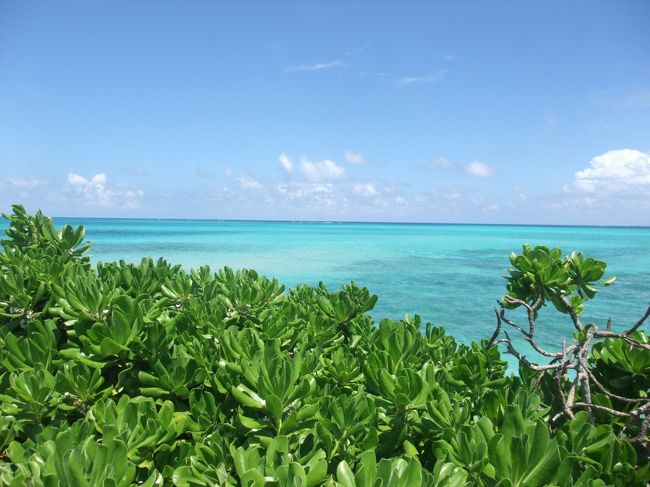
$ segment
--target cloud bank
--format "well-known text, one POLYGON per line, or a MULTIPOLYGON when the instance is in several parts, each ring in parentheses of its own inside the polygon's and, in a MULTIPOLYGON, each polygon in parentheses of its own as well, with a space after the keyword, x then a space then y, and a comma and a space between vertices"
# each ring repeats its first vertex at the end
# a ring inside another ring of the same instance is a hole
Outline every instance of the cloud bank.
POLYGON ((284 170, 288 172, 292 172, 293 170, 293 163, 291 159, 284 153, 282 153, 278 158, 284 170))
POLYGON ((241 176, 236 178, 242 188, 246 189, 255 190, 261 190, 264 186, 258 181, 256 179, 245 176, 241 176))
POLYGON ((476 177, 482 178, 486 178, 491 176, 495 174, 495 169, 492 167, 480 161, 476 160, 469 163, 465 168, 465 172, 470 175, 476 177))
POLYGON ((334 68, 343 67, 348 65, 340 60, 332 60, 334 61, 317 62, 309 64, 303 64, 289 67, 284 70, 290 72, 302 71, 313 72, 326 70, 334 68))
POLYGON ((360 165, 365 164, 368 162, 364 156, 361 152, 354 152, 347 149, 344 153, 344 158, 347 163, 353 165, 360 165))
POLYGON ((632 193, 643 192, 650 192, 650 154, 631 149, 622 149, 609 151, 592 159, 589 167, 577 172, 571 189, 588 193, 628 192, 632 193))
POLYGON ((318 181, 343 178, 345 175, 345 169, 333 161, 328 159, 321 161, 313 161, 303 156, 300 160, 300 172, 310 181, 318 181))
POLYGON ((445 171, 454 170, 470 176, 481 178, 487 178, 493 176, 496 172, 495 168, 485 163, 478 160, 474 160, 467 164, 461 164, 453 162, 443 157, 440 157, 426 164, 425 167, 432 170, 445 171))
POLYGON ((144 193, 142 190, 133 190, 120 186, 109 187, 107 183, 108 179, 105 173, 99 173, 88 179, 73 172, 67 174, 67 182, 69 186, 62 192, 53 195, 55 199, 64 200, 70 197, 81 201, 90 206, 100 206, 105 207, 114 206, 135 209, 140 207, 140 200, 144 193))

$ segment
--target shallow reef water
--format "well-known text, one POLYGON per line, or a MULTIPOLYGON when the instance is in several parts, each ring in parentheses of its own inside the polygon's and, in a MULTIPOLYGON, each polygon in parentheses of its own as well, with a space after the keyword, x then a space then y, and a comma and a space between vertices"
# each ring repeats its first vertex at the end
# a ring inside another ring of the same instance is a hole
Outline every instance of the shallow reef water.
MULTIPOLYGON (((419 224, 282 222, 55 218, 55 224, 85 225, 87 238, 94 243, 90 255, 94 262, 122 259, 137 262, 142 256, 163 257, 188 269, 208 264, 215 270, 223 266, 254 269, 262 274, 278 278, 288 289, 302 283, 314 285, 321 281, 332 289, 351 281, 367 287, 380 298, 372 314, 376 320, 387 317, 400 319, 404 314, 420 314, 423 320, 444 326, 451 335, 464 342, 489 337, 495 327, 493 308, 505 291, 505 281, 501 276, 508 267, 510 251, 520 252, 523 244, 558 246, 567 254, 575 250, 608 263, 606 276, 617 275, 617 284, 601 290, 597 298, 588 303, 584 315, 585 320, 604 324, 610 316, 616 326, 622 327, 638 320, 650 302, 650 228, 419 224)), ((548 346, 561 346, 562 338, 571 339, 571 320, 550 308, 541 315, 538 330, 541 341, 548 346)), ((522 322, 525 315, 516 311, 510 314, 522 322)))

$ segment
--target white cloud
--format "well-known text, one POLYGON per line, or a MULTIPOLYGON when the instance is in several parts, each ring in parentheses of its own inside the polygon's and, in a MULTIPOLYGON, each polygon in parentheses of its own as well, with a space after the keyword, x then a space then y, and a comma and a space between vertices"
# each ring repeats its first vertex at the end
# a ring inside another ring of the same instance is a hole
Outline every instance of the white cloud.
POLYGON ((612 92, 604 92, 593 94, 591 98, 597 103, 617 109, 646 109, 650 108, 650 91, 625 92, 618 91, 612 92))
MULTIPOLYGON (((110 188, 106 185, 108 180, 105 173, 99 173, 89 179, 74 173, 68 173, 67 180, 71 188, 64 190, 64 193, 69 193, 70 190, 86 204, 94 206, 107 206, 120 205, 127 208, 138 208, 140 199, 145 193, 141 190, 129 190, 119 185, 115 188, 110 188)), ((54 195, 60 198, 65 196, 62 194, 54 195)))
POLYGON ((374 184, 370 182, 365 183, 357 183, 353 185, 354 192, 359 195, 364 196, 373 196, 377 194, 377 190, 374 184))
POLYGON ((422 76, 406 77, 402 77, 397 79, 395 83, 399 85, 426 84, 434 83, 440 81, 446 77, 448 71, 445 69, 441 69, 431 74, 422 76))
POLYGON ((263 185, 258 181, 252 178, 245 176, 241 176, 236 178, 242 188, 247 189, 255 190, 259 190, 263 188, 263 185))
POLYGON ((144 194, 143 190, 137 189, 139 190, 129 190, 123 193, 124 203, 124 207, 131 209, 135 209, 140 208, 140 199, 144 194))
POLYGON ((324 184, 320 183, 293 182, 286 184, 281 184, 276 187, 277 192, 290 198, 291 199, 298 199, 320 194, 331 194, 333 191, 333 185, 329 183, 324 184))
POLYGON ((465 166, 465 172, 469 175, 482 178, 486 178, 491 176, 495 174, 495 169, 487 164, 477 160, 471 162, 465 166))
POLYGON ((292 207, 301 211, 313 209, 324 209, 331 210, 346 207, 347 203, 347 198, 343 195, 339 194, 335 194, 335 187, 330 183, 321 183, 298 181, 293 181, 288 183, 278 185, 276 188, 277 195, 292 207))
POLYGON ((288 72, 303 71, 321 71, 339 67, 344 67, 348 65, 339 60, 335 60, 333 61, 321 62, 317 62, 309 64, 305 64, 289 67, 284 70, 288 72))
POLYGON ((69 183, 79 195, 83 196, 89 203, 105 206, 109 204, 115 193, 111 190, 107 189, 105 185, 107 180, 106 173, 101 173, 97 174, 90 179, 87 179, 75 173, 69 173, 67 178, 69 183))
POLYGON ((300 158, 300 171, 309 181, 317 181, 333 179, 339 179, 345 177, 345 169, 332 160, 316 161, 312 161, 305 157, 300 158))
POLYGON ((650 154, 630 149, 623 149, 609 151, 592 159, 589 167, 576 173, 573 185, 574 189, 584 192, 613 192, 617 191, 650 192, 650 154))
POLYGON ((278 157, 278 158, 284 170, 288 172, 292 172, 293 170, 293 163, 291 159, 289 158, 287 154, 283 153, 278 157))
POLYGON ((24 189, 32 189, 41 186, 42 181, 34 178, 15 178, 11 177, 7 179, 7 180, 11 186, 15 188, 24 189))
POLYGON ((361 152, 353 152, 347 149, 344 153, 344 158, 346 162, 352 165, 358 165, 365 164, 368 162, 365 158, 361 152))
POLYGON ((427 167, 432 169, 443 170, 454 169, 454 163, 443 157, 440 157, 430 162, 427 167))
MULTIPOLYGON (((74 186, 77 187, 81 187, 86 186, 89 182, 87 179, 81 176, 74 173, 68 173, 68 177, 67 178, 69 183, 74 186)), ((98 174, 98 175, 94 177, 101 176, 103 175, 105 178, 105 174, 98 174)))
POLYGON ((423 165, 424 168, 440 171, 451 171, 464 173, 473 177, 486 178, 494 175, 496 171, 493 167, 478 160, 474 160, 467 164, 463 164, 451 161, 443 157, 440 157, 423 165))
POLYGON ((331 193, 333 189, 333 185, 329 183, 325 184, 312 184, 312 192, 317 193, 331 193))

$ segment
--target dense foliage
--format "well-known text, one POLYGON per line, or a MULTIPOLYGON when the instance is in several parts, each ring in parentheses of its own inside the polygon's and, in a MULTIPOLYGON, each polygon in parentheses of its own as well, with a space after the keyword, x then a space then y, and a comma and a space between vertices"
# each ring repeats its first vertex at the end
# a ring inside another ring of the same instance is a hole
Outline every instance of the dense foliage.
MULTIPOLYGON (((0 259, 0 485, 23 486, 234 485, 327 486, 436 486, 645 485, 650 476, 644 444, 631 442, 623 425, 604 415, 596 421, 585 410, 551 425, 557 407, 551 394, 531 379, 508 376, 498 350, 487 341, 464 345, 415 316, 375 323, 368 314, 378 298, 352 284, 332 293, 324 287, 300 286, 286 293, 281 285, 250 270, 234 272, 226 267, 214 274, 207 266, 188 272, 163 260, 144 259, 137 265, 121 262, 90 265, 82 228, 57 228, 41 213, 31 216, 15 205, 0 259)), ((604 341, 589 359, 602 376, 619 377, 618 386, 637 397, 647 394, 650 377, 649 353, 604 341)))

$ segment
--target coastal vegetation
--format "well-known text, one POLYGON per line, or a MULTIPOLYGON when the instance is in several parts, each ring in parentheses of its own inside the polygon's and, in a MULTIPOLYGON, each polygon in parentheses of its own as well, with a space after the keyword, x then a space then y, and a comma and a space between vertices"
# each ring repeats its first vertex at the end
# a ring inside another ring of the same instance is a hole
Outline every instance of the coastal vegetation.
POLYGON ((376 323, 369 314, 378 297, 351 283, 336 291, 303 285, 288 291, 278 282, 248 270, 212 272, 207 266, 187 271, 162 259, 145 258, 137 265, 125 261, 91 264, 83 227, 57 227, 40 212, 33 215, 14 205, 0 255, 0 486, 246 485, 374 487, 427 486, 643 486, 650 480, 648 424, 650 377, 650 341, 642 326, 647 314, 623 331, 580 321, 582 311, 604 281, 605 263, 576 253, 564 258, 559 249, 524 247, 521 255, 513 255, 493 337, 466 345, 416 316, 376 323), (543 325, 538 316, 554 308, 567 316, 567 338, 561 350, 546 350, 537 340, 535 330, 543 325), (519 333, 546 361, 535 361, 520 352, 506 329, 519 333), (519 359, 520 374, 509 374, 499 346, 519 359), (526 310, 527 326, 521 327, 505 313, 516 307, 526 310))

